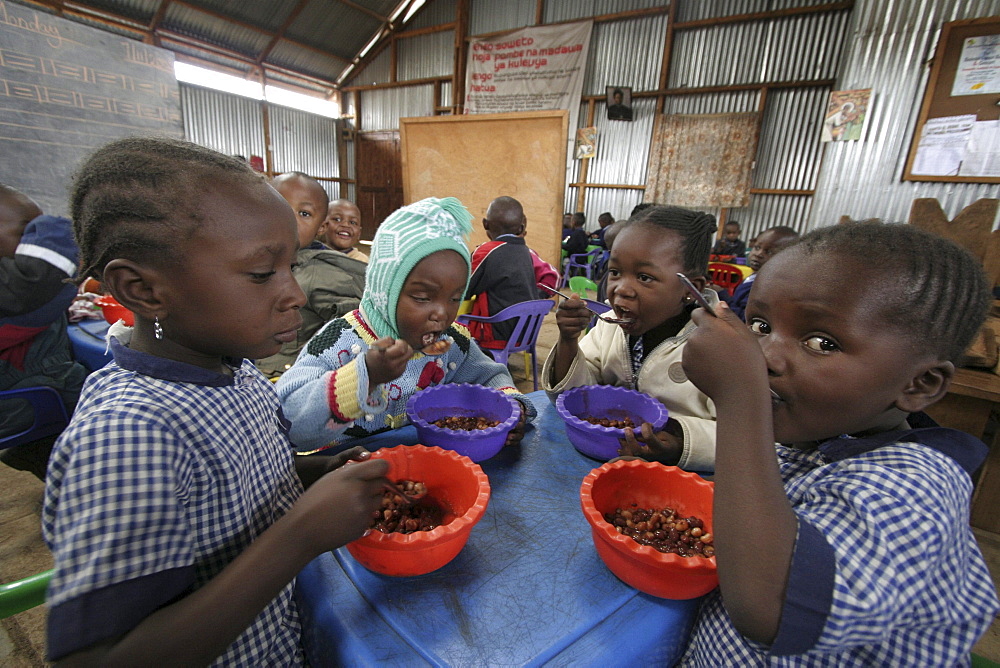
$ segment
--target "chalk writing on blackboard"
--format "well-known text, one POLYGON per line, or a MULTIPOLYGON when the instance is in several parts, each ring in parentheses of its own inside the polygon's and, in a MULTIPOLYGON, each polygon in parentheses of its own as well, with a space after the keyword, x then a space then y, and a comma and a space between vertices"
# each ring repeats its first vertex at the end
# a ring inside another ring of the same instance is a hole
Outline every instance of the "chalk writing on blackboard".
POLYGON ((173 55, 168 51, 101 30, 0 0, 0 180, 24 192, 38 203, 47 214, 64 215, 68 212, 66 192, 77 166, 94 149, 114 139, 130 135, 155 134, 179 138, 183 136, 178 87, 173 72, 173 55))

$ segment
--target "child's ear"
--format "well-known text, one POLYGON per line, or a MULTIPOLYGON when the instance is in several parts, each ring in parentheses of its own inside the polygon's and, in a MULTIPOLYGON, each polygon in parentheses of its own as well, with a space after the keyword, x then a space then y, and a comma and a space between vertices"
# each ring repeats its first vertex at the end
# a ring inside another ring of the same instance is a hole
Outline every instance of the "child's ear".
POLYGON ((150 318, 161 310, 162 305, 156 288, 158 275, 156 271, 126 259, 114 259, 107 264, 103 274, 102 283, 123 306, 140 315, 150 318))
POLYGON ((917 373, 894 404, 898 408, 906 412, 915 412, 920 411, 941 399, 947 392, 955 372, 955 365, 949 361, 939 361, 921 367, 917 373))

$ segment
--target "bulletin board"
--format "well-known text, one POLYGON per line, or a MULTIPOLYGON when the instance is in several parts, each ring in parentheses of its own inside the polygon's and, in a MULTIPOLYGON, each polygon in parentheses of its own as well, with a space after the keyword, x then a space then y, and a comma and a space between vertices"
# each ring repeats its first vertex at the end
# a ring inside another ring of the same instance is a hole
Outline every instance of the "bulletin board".
POLYGON ((521 202, 527 218, 526 244, 548 262, 558 267, 559 262, 565 187, 569 112, 565 110, 409 118, 400 119, 404 203, 411 203, 427 197, 457 197, 473 215, 473 234, 470 241, 471 249, 488 240, 481 222, 489 203, 498 196, 510 196, 521 202))
POLYGON ((915 164, 922 164, 917 149, 928 148, 927 138, 921 143, 926 128, 944 118, 975 116, 975 122, 998 121, 1000 117, 1000 91, 997 86, 1000 82, 1000 16, 995 16, 950 22, 943 25, 919 116, 911 143, 910 149, 902 180, 981 183, 1000 183, 1000 172, 986 176, 965 175, 961 163, 957 174, 933 175, 922 173, 927 167, 915 168, 915 164), (978 64, 970 61, 977 45, 994 42, 998 45, 985 50, 985 56, 978 64), (973 73, 977 65, 984 76, 993 78, 992 82, 971 84, 973 73), (967 94, 980 85, 985 92, 981 94, 967 94))

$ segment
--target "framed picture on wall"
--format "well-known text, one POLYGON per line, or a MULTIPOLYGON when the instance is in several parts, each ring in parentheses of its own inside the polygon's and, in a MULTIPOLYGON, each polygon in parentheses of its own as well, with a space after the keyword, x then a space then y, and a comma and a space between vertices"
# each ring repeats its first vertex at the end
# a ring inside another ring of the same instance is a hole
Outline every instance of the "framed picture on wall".
POLYGON ((633 121, 633 114, 631 100, 631 88, 623 86, 606 86, 607 106, 607 116, 608 120, 612 120, 633 121))

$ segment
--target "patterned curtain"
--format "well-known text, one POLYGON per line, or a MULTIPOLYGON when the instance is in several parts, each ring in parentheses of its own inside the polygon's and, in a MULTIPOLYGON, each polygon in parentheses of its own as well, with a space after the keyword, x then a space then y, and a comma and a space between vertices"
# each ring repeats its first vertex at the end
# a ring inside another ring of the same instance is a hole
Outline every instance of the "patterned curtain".
POLYGON ((760 114, 753 112, 707 115, 660 115, 655 119, 647 172, 647 185, 643 201, 690 207, 716 207, 725 208, 746 207, 749 202, 751 175, 759 136, 760 114))

